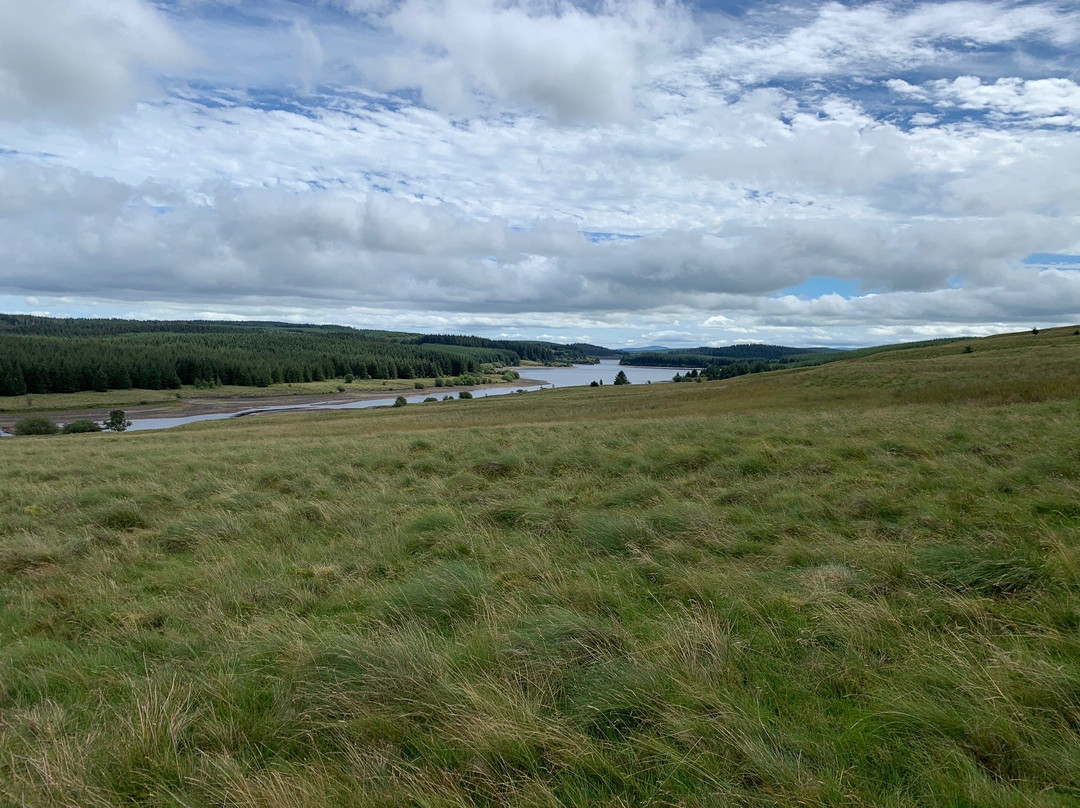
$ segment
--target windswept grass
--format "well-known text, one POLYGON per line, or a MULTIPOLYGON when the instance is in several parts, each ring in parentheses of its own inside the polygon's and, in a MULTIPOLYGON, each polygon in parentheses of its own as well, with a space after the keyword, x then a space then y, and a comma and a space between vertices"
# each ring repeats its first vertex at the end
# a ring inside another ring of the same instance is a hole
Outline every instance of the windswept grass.
POLYGON ((388 410, 295 415, 198 425, 170 432, 5 439, 0 445, 0 804, 31 806, 401 806, 776 806, 1068 806, 1080 801, 1080 339, 1067 330, 940 345, 717 383, 570 390, 388 410))

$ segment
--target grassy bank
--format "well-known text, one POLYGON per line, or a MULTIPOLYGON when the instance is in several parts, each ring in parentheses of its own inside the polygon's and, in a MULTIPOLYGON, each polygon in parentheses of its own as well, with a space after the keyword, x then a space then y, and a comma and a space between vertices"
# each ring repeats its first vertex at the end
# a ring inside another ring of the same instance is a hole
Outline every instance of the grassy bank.
POLYGON ((160 433, 0 440, 0 637, 0 805, 292 806, 659 805, 1066 806, 1080 800, 1080 379, 1080 339, 1069 329, 902 351, 818 367, 702 384, 566 390, 366 412, 309 414, 201 425, 160 433))
MULTIPOLYGON (((389 394, 403 392, 411 395, 423 390, 438 392, 443 388, 455 386, 458 377, 449 376, 444 378, 400 379, 356 379, 348 383, 343 379, 333 379, 316 382, 272 384, 264 387, 224 385, 208 389, 186 385, 177 390, 153 390, 135 389, 100 392, 87 391, 71 393, 32 394, 0 397, 0 413, 50 412, 117 407, 166 404, 180 408, 203 404, 207 405, 225 403, 235 400, 286 398, 296 396, 312 396, 343 397, 383 393, 389 394)), ((472 377, 478 385, 505 385, 513 382, 505 379, 502 374, 511 369, 505 368, 472 377)))

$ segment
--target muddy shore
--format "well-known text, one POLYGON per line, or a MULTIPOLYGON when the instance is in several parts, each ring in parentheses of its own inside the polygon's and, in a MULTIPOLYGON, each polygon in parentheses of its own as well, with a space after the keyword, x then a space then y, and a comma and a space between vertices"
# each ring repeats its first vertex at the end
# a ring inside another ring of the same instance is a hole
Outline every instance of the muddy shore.
POLYGON ((43 415, 58 423, 67 423, 77 420, 105 421, 113 409, 123 409, 129 419, 175 418, 200 415, 236 413, 251 409, 286 405, 341 404, 400 396, 414 396, 422 393, 436 397, 468 391, 506 387, 533 387, 548 383, 539 379, 521 378, 514 381, 488 385, 434 387, 420 391, 411 386, 356 392, 350 391, 318 395, 288 394, 278 395, 219 397, 198 392, 186 393, 183 399, 159 402, 143 405, 32 411, 0 413, 0 429, 10 433, 16 421, 32 415, 43 415))

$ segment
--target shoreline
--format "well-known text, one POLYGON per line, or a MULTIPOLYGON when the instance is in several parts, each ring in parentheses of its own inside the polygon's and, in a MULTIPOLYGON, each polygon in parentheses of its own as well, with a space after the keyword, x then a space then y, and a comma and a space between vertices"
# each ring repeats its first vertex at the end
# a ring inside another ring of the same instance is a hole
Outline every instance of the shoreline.
POLYGON ((545 380, 522 377, 511 382, 483 385, 431 387, 421 391, 411 387, 401 387, 389 389, 325 394, 292 394, 249 396, 193 398, 131 406, 120 405, 76 408, 57 410, 30 410, 0 413, 0 429, 10 434, 16 421, 32 416, 45 416, 58 423, 67 423, 78 420, 104 421, 113 409, 123 409, 128 419, 179 418, 204 415, 241 413, 248 410, 289 405, 345 404, 401 396, 429 395, 440 398, 444 395, 509 386, 532 387, 551 383, 545 380))

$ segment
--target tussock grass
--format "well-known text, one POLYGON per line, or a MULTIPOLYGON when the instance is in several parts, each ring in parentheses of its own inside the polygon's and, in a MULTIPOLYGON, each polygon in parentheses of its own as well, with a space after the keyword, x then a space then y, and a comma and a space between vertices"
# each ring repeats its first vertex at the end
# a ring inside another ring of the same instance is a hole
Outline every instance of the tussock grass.
POLYGON ((610 805, 1067 806, 1080 800, 1080 416, 1077 374, 1080 344, 1069 329, 972 341, 924 346, 815 367, 712 383, 570 390, 385 411, 294 415, 202 425, 156 433, 0 441, 0 777, 0 804, 33 806, 610 805))

